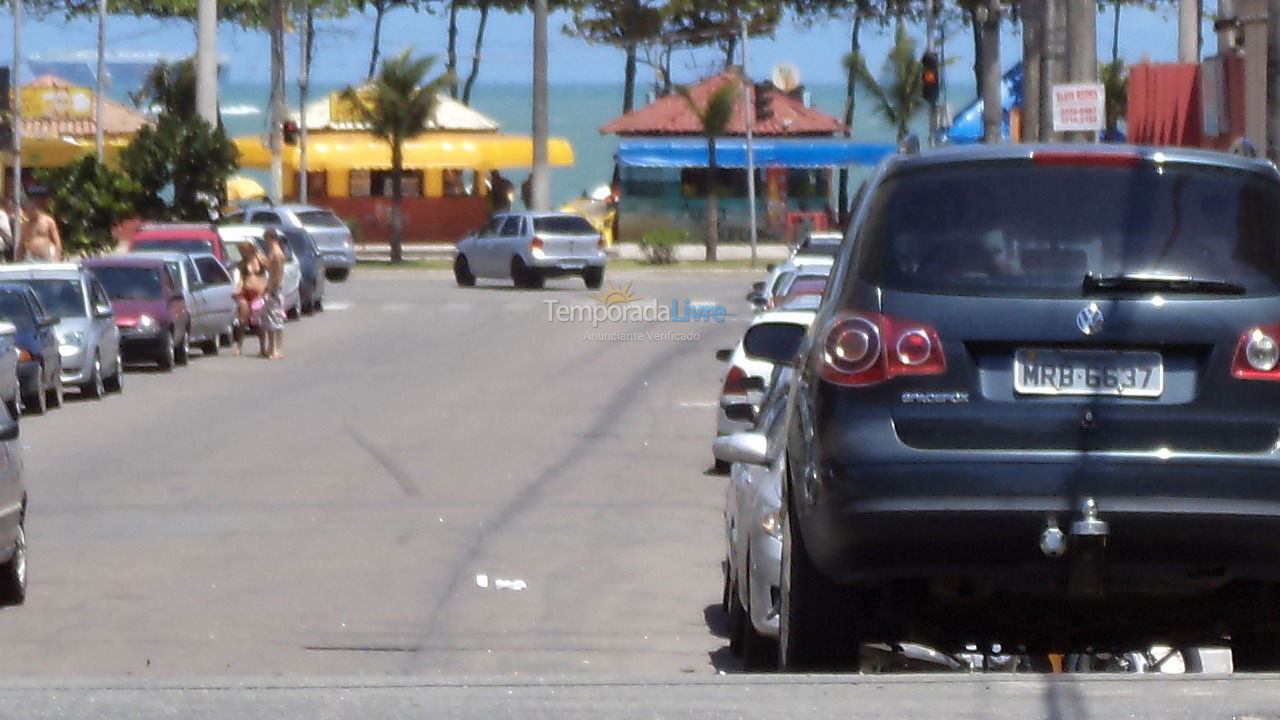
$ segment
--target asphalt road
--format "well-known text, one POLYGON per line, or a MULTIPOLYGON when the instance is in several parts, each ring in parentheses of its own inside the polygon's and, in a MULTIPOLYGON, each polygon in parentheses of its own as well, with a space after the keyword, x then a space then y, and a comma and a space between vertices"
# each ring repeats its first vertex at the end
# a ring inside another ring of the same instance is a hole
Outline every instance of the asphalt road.
POLYGON ((707 475, 719 367, 713 350, 731 344, 745 323, 747 273, 633 274, 610 278, 643 299, 715 301, 739 314, 723 324, 629 323, 598 328, 549 320, 547 302, 596 305, 578 281, 558 280, 536 293, 495 285, 459 290, 443 272, 364 271, 330 290, 328 312, 287 326, 284 361, 202 356, 170 375, 141 369, 128 375, 125 393, 98 402, 70 400, 66 408, 22 421, 29 492, 30 593, 26 606, 0 610, 0 716, 45 717, 421 717, 629 717, 848 716, 853 707, 864 717, 1280 717, 1280 682, 1256 678, 1051 678, 986 676, 762 678, 735 675, 719 608, 724 478, 707 475), (607 331, 634 333, 623 339, 592 336, 607 331), (696 340, 648 333, 697 333, 696 340))

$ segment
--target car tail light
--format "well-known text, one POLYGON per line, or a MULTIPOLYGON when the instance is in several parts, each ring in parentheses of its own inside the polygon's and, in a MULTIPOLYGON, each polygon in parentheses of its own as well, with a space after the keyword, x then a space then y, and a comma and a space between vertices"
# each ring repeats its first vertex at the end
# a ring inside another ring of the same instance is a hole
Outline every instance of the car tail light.
POLYGON ((1128 167, 1136 165, 1143 159, 1139 153, 1133 152, 1101 151, 1088 150, 1084 151, 1066 150, 1064 151, 1037 151, 1032 154, 1032 160, 1036 165, 1057 166, 1113 166, 1128 167))
POLYGON ((1245 332, 1239 341, 1232 362, 1232 376, 1241 379, 1280 381, 1280 339, 1280 324, 1272 324, 1252 328, 1245 332))
POLYGON ((905 375, 938 375, 946 372, 945 354, 936 330, 927 324, 877 313, 859 313, 836 316, 824 334, 822 352, 817 359, 820 375, 829 382, 849 386, 867 386, 905 375))
POLYGON ((601 250, 605 250, 606 244, 603 235, 599 235, 597 239, 597 248, 601 250))
POLYGON ((744 369, 736 365, 731 365, 729 370, 725 378, 722 393, 724 395, 747 395, 747 390, 745 383, 747 378, 747 374, 744 369))
POLYGON ((23 348, 18 348, 18 360, 24 362, 29 361, 33 358, 30 352, 23 348))
POLYGON ((530 243, 530 248, 531 252, 539 253, 543 251, 544 243, 541 238, 534 236, 530 243))

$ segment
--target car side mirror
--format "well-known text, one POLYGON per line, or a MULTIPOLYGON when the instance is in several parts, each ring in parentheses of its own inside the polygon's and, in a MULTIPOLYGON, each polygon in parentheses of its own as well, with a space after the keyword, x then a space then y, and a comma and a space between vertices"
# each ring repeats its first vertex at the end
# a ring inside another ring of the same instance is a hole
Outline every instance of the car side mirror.
POLYGON ((748 403, 735 403, 724 407, 725 417, 731 421, 755 424, 757 418, 754 406, 748 403))
POLYGON ((776 263, 770 263, 766 265, 766 271, 771 272, 776 268, 776 263))
POLYGON ((182 291, 175 291, 170 299, 172 300, 185 301, 185 296, 182 291))
POLYGON ((744 389, 748 391, 758 391, 763 392, 765 389, 765 382, 763 378, 758 376, 752 376, 745 379, 742 384, 744 389))
POLYGON ((717 349, 715 353, 716 359, 721 362, 728 362, 732 355, 732 349, 728 348, 717 349))
POLYGON ((752 293, 763 293, 765 286, 765 281, 757 281, 752 284, 752 293))
POLYGON ((112 307, 108 304, 106 305, 97 305, 94 309, 94 316, 99 319, 103 319, 112 317, 113 313, 112 307))
POLYGON ((767 306, 768 302, 767 298, 763 294, 762 292, 757 291, 753 291, 746 296, 746 298, 752 305, 758 309, 762 309, 767 306))
POLYGON ((52 315, 45 315, 39 324, 41 327, 46 328, 54 326, 59 322, 60 318, 56 316, 52 315))
POLYGON ((753 432, 741 432, 722 436, 716 439, 713 445, 713 454, 716 459, 725 462, 732 463, 736 462, 754 465, 768 465, 770 461, 768 454, 768 440, 765 435, 753 432))
POLYGON ((807 331, 807 326, 789 322, 768 322, 755 325, 748 330, 743 339, 744 349, 747 355, 753 359, 764 360, 774 363, 790 363, 798 353, 800 344, 807 331))

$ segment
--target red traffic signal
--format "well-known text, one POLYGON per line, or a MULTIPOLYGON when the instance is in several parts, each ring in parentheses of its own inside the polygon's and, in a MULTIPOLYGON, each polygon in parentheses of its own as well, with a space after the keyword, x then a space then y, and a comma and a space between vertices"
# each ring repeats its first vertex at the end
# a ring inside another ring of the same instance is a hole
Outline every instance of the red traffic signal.
POLYGON ((940 87, 940 77, 938 57, 935 52, 925 52, 921 59, 921 83, 923 99, 931 105, 936 105, 939 99, 940 87))
POLYGON ((288 145, 296 145, 298 140, 299 130, 298 124, 292 120, 287 120, 282 123, 281 129, 284 143, 288 145))

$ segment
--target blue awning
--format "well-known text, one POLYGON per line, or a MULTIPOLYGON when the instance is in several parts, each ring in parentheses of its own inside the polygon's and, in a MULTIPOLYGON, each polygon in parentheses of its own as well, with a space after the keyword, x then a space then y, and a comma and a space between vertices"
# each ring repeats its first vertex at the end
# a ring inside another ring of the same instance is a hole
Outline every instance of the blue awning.
MULTIPOLYGON (((759 167, 821 168, 876 164, 895 149, 892 144, 859 142, 835 138, 769 138, 753 138, 752 146, 754 165, 759 167)), ((708 165, 707 143, 702 138, 668 138, 622 139, 615 157, 622 166, 668 168, 704 167, 708 165)), ((716 139, 717 164, 721 167, 746 168, 745 138, 730 137, 716 139)))

